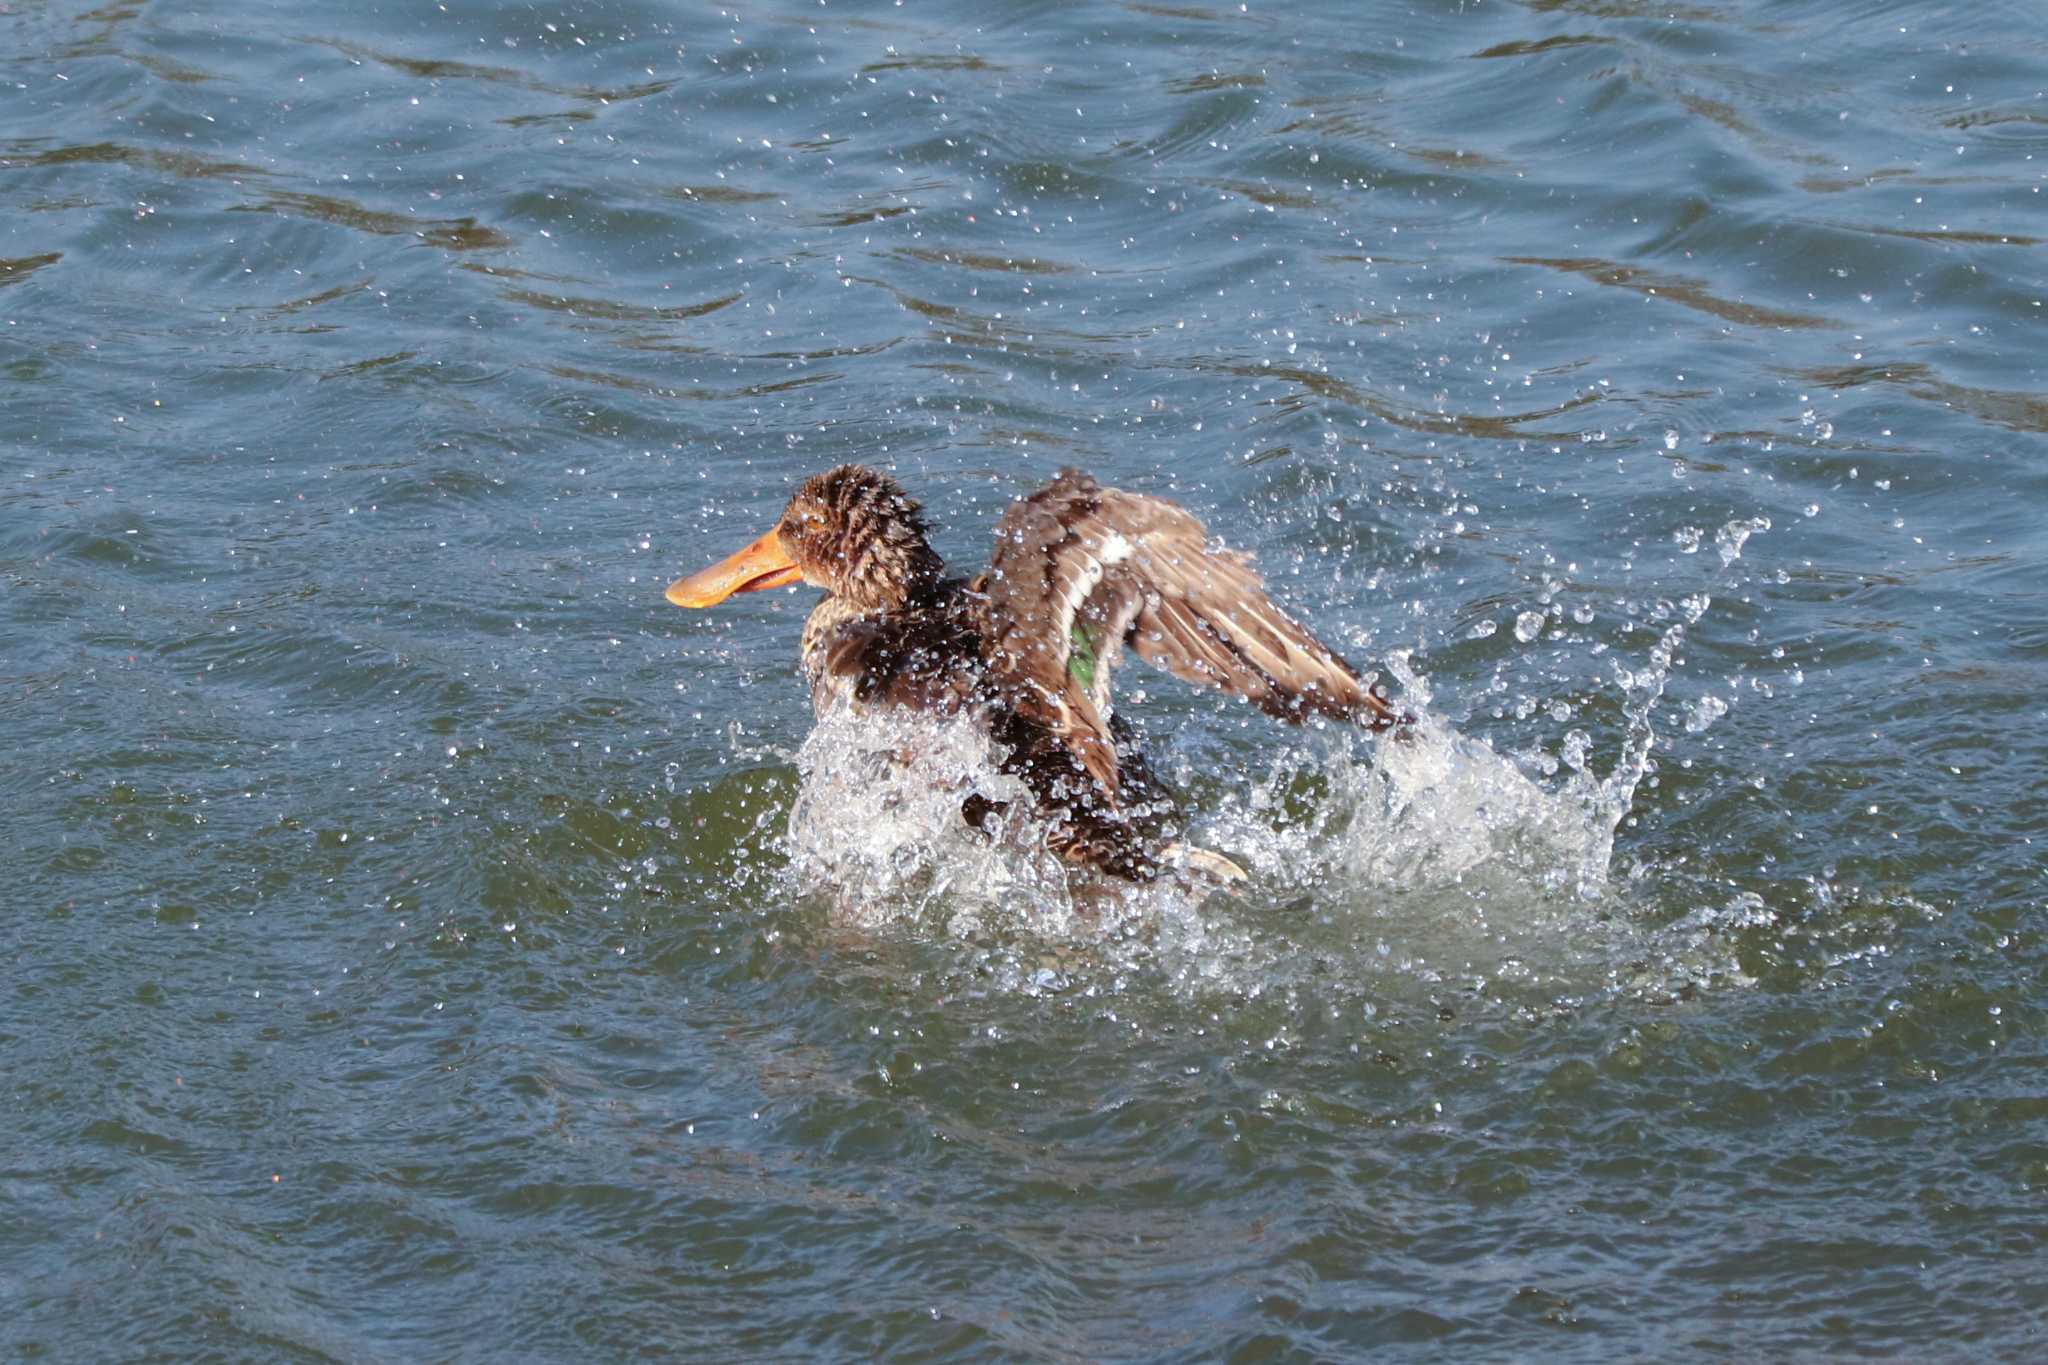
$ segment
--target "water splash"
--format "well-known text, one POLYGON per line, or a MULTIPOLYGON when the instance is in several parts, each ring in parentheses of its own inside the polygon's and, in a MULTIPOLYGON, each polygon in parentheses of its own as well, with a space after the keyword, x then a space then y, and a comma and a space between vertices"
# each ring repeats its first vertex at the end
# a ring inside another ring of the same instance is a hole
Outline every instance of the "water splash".
POLYGON ((1753 534, 1770 531, 1772 524, 1768 517, 1757 516, 1730 520, 1716 532, 1715 543, 1724 570, 1730 568, 1741 557, 1744 545, 1753 534))
MULTIPOLYGON (((1266 890, 1301 890, 1334 870, 1351 890, 1401 891, 1455 885, 1478 867, 1496 864, 1511 869, 1544 894, 1594 900, 1605 891, 1615 834, 1646 771, 1654 734, 1650 723, 1684 625, 1673 623, 1641 672, 1618 671, 1629 724, 1623 751, 1603 779, 1592 772, 1589 736, 1573 730, 1546 768, 1566 774, 1560 784, 1545 785, 1484 741, 1464 735, 1429 709, 1430 689, 1403 656, 1391 661, 1405 702, 1420 718, 1400 739, 1290 742, 1264 777, 1196 821, 1196 840, 1238 856, 1266 890), (1277 817, 1312 770, 1325 788, 1307 820, 1277 817)), ((1102 918, 1106 897, 1048 852, 1021 782, 997 771, 988 742, 970 721, 899 713, 862 716, 838 710, 821 719, 796 756, 802 787, 789 816, 791 871, 805 889, 829 888, 844 919, 869 925, 943 909, 949 931, 963 936, 987 927, 991 918, 1031 922, 1058 934, 1102 918), (988 832, 968 828, 959 811, 971 794, 1009 807, 988 832)), ((1210 888, 1183 885, 1182 891, 1198 901, 1210 888)), ((1179 776, 1193 777, 1195 765, 1183 754, 1179 776)))
POLYGON ((1660 638, 1646 670, 1617 669, 1626 725, 1622 750, 1603 779, 1592 769, 1592 737, 1577 728, 1565 734, 1556 755, 1503 756, 1484 740, 1462 734, 1430 708, 1429 682, 1400 653, 1388 660, 1406 704, 1419 718, 1403 735, 1384 743, 1370 766, 1344 760, 1333 776, 1333 789, 1352 817, 1334 850, 1354 885, 1399 890, 1453 886, 1482 866, 1510 869, 1544 894, 1592 901, 1606 893, 1615 836, 1649 770, 1655 735, 1651 722, 1685 626, 1675 622, 1660 638), (1528 768, 1547 778, 1562 769, 1563 781, 1546 786, 1528 768))
POLYGON ((795 756, 802 784, 789 816, 790 871, 798 892, 828 892, 837 919, 869 929, 896 920, 940 914, 950 935, 967 939, 984 929, 991 918, 1036 918, 1056 934, 1073 918, 1074 906, 1063 863, 1043 848, 1042 832, 1028 819, 1029 795, 1019 780, 998 771, 987 738, 967 718, 942 718, 901 711, 861 714, 840 706, 822 717, 795 756), (962 804, 974 794, 1008 808, 977 831, 962 820, 962 804))
MULTIPOLYGON (((788 814, 786 888, 793 897, 826 904, 833 923, 865 933, 902 929, 957 953, 977 988, 1045 993, 1123 989, 1132 980, 1251 996, 1299 987, 1373 997, 1417 988, 1536 992, 1532 999, 1619 989, 1654 993, 1741 976, 1721 931, 1742 919, 1719 905, 1664 905, 1692 895, 1640 863, 1616 873, 1616 846, 1640 791, 1656 772, 1657 721, 1686 633, 1713 605, 1711 595, 1648 602, 1625 630, 1654 629, 1651 645, 1605 657, 1620 724, 1566 731, 1551 746, 1504 753, 1434 710, 1431 683, 1400 653, 1388 660, 1405 707, 1418 718, 1403 738, 1371 738, 1343 727, 1277 728, 1258 768, 1216 727, 1195 723, 1152 745, 1156 769, 1201 798, 1192 802, 1190 842, 1222 851, 1252 870, 1250 885, 1222 890, 1191 875, 1137 888, 1101 884, 1050 854, 1022 783, 998 771, 989 743, 971 721, 898 713, 825 715, 794 757, 800 786, 788 814), (968 827, 960 811, 971 795, 1008 807, 985 831, 968 827)), ((1710 538, 1727 564, 1763 524, 1733 521, 1710 538)), ((1711 721, 1697 706, 1670 723, 1696 729, 1711 721)), ((1517 619, 1517 639, 1532 645, 1541 631, 1517 619)))

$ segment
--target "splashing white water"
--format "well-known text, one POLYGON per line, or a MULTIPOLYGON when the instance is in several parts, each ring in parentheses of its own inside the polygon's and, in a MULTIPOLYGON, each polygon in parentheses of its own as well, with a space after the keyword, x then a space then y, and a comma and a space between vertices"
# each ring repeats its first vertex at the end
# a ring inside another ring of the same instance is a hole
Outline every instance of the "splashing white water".
MULTIPOLYGON (((1639 791, 1655 771, 1656 717, 1686 635, 1714 600, 1702 592, 1629 606, 1623 634, 1650 627, 1653 643, 1606 657, 1621 724, 1571 729, 1549 744, 1505 753, 1431 709, 1431 684, 1400 654, 1390 660, 1403 706, 1418 719, 1400 739, 1319 725, 1305 731, 1272 725, 1257 761, 1227 728, 1196 721, 1151 743, 1155 769, 1200 798, 1190 803, 1187 842, 1223 852, 1251 870, 1249 885, 1221 888, 1190 873, 1141 887, 1103 883, 1049 853, 1023 784, 999 772, 989 742, 972 721, 899 713, 826 715, 795 755, 801 787, 788 816, 786 887, 804 899, 828 901, 833 923, 864 932, 899 927, 954 948, 972 968, 974 989, 1119 990, 1131 979, 1253 996, 1303 985, 1371 996, 1427 985, 1526 987, 1552 997, 1612 989, 1653 991, 1741 976, 1730 944, 1716 934, 1743 919, 1716 901, 1673 921, 1671 895, 1693 898, 1659 866, 1633 862, 1617 878, 1615 847, 1639 791), (961 817, 970 795, 1006 807, 977 831, 961 817)), ((1711 537, 1726 566, 1768 522, 1731 521, 1711 537)), ((1715 718, 1697 704, 1671 722, 1698 731, 1715 718)), ((1545 623, 1515 618, 1518 643, 1536 645, 1545 623)), ((1246 735, 1266 724, 1245 712, 1246 735)))
POLYGON ((1403 703, 1420 717, 1407 739, 1274 729, 1283 742, 1264 774, 1224 772, 1216 795, 1216 732, 1195 726, 1180 744, 1153 744, 1157 768, 1211 794, 1192 814, 1189 842, 1225 851, 1252 870, 1248 886, 1221 888, 1189 874, 1138 887, 1098 882, 1048 852, 1022 783, 999 772, 988 741, 971 721, 900 713, 827 715, 795 755, 801 787, 789 813, 787 886, 796 896, 826 901, 833 923, 864 933, 903 928, 954 947, 964 973, 945 989, 1113 995, 1139 980, 1198 996, 1249 998, 1293 991, 1395 1002, 1419 990, 1477 992, 1537 1003, 1613 990, 1667 994, 1683 985, 1742 978, 1715 927, 1727 918, 1714 906, 1666 932, 1640 920, 1638 868, 1621 895, 1609 883, 1615 838, 1651 765, 1652 720, 1692 609, 1674 609, 1642 669, 1614 668, 1627 722, 1620 754, 1596 776, 1591 737, 1571 731, 1552 754, 1503 755, 1430 711, 1428 683, 1394 658, 1403 703), (1010 805, 982 831, 968 827, 960 811, 970 793, 1010 805))
MULTIPOLYGON (((1320 746, 1291 744, 1264 780, 1208 815, 1197 815, 1193 841, 1226 849, 1252 869, 1255 887, 1285 892, 1337 877, 1347 891, 1399 892, 1454 886, 1481 867, 1500 867, 1542 895, 1594 899, 1605 892, 1615 834, 1647 769, 1653 734, 1649 721, 1684 626, 1674 622, 1659 641, 1648 670, 1619 673, 1630 723, 1623 750, 1603 779, 1593 775, 1585 732, 1569 733, 1549 769, 1566 771, 1562 782, 1545 786, 1482 740, 1467 737, 1428 710, 1429 688, 1401 657, 1392 661, 1405 703, 1420 719, 1398 738, 1320 746), (1306 763, 1315 767, 1327 787, 1311 819, 1290 823, 1274 817, 1306 763)), ((858 715, 838 710, 822 718, 795 758, 803 783, 790 815, 792 873, 805 890, 829 889, 842 918, 865 926, 942 910, 950 933, 970 937, 996 917, 1060 937, 1101 923, 1108 905, 1131 911, 1133 896, 1093 885, 1046 849, 1023 784, 997 771, 989 743, 971 721, 894 713, 858 715), (971 794, 1008 807, 984 832, 966 826, 960 808, 971 794)), ((1181 902, 1198 902, 1213 889, 1187 877, 1166 884, 1181 902)))
POLYGON ((1043 829, 1028 817, 1030 795, 1019 780, 998 771, 988 738, 967 717, 941 718, 900 711, 859 714, 840 706, 821 718, 795 757, 802 783, 788 820, 791 870, 800 891, 829 893, 837 917, 852 925, 869 927, 939 911, 953 937, 973 938, 992 917, 1038 923, 1055 937, 1070 929, 1075 910, 1064 863, 1043 847, 1043 829), (1008 807, 977 831, 962 818, 962 805, 973 794, 1008 807))

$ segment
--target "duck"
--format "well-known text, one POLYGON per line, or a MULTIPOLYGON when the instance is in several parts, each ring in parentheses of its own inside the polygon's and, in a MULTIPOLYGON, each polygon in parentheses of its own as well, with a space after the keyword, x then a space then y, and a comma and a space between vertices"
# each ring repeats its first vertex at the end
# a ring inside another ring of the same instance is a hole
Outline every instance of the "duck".
MULTIPOLYGON (((1191 865, 1219 880, 1240 880, 1245 872, 1227 857, 1180 843, 1182 803, 1146 762, 1138 731, 1114 704, 1112 682, 1126 651, 1184 681, 1234 696, 1293 726, 1320 718, 1382 732, 1403 723, 1383 690, 1272 600, 1249 555, 1215 542, 1195 515, 1164 498, 1104 486, 1081 470, 1068 468, 1000 513, 988 569, 970 576, 949 575, 922 507, 885 471, 846 463, 805 479, 770 530, 727 557, 668 585, 665 597, 680 608, 708 609, 736 596, 800 583, 824 591, 800 632, 799 659, 819 717, 836 707, 970 717, 987 734, 1000 770, 1023 781, 1050 850, 1068 863, 1118 881, 1142 883, 1191 865)), ((962 800, 961 819, 985 833, 1006 805, 972 793, 962 800)))

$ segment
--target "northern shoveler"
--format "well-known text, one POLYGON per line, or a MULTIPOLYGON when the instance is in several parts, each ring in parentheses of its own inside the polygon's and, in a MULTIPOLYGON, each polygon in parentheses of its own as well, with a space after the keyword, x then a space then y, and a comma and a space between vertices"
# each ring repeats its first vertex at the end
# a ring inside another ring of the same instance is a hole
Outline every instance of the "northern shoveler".
MULTIPOLYGON (((1194 515, 1163 499, 1103 486, 1071 468, 1008 507, 1000 518, 990 568, 970 579, 947 576, 920 507, 890 476, 861 465, 843 465, 802 483, 772 529, 730 557, 670 585, 665 595, 675 605, 704 609, 737 594, 803 582, 827 593, 803 626, 800 655, 818 713, 840 703, 974 716, 993 739, 1001 770, 1018 776, 1033 794, 1055 853, 1115 877, 1144 882, 1161 873, 1178 823, 1177 804, 1145 765, 1134 731, 1111 707, 1111 680, 1124 648, 1182 679, 1237 695, 1291 724, 1316 715, 1385 730, 1398 719, 1378 688, 1270 600, 1248 556, 1215 545, 1194 515)), ((1222 856, 1191 849, 1185 860, 1224 876, 1243 873, 1222 856)), ((980 828, 997 806, 970 795, 962 816, 980 828)))

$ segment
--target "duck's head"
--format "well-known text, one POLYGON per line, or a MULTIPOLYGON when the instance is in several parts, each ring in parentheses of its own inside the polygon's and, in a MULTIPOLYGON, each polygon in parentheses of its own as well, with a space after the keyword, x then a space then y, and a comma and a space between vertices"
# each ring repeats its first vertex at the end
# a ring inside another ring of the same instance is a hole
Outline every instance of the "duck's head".
POLYGON ((812 476, 796 490, 774 528, 728 558, 669 585, 666 598, 678 606, 701 608, 714 605, 736 593, 763 590, 801 581, 870 611, 898 607, 920 596, 938 581, 943 565, 928 543, 928 531, 919 505, 887 474, 851 463, 812 476))

